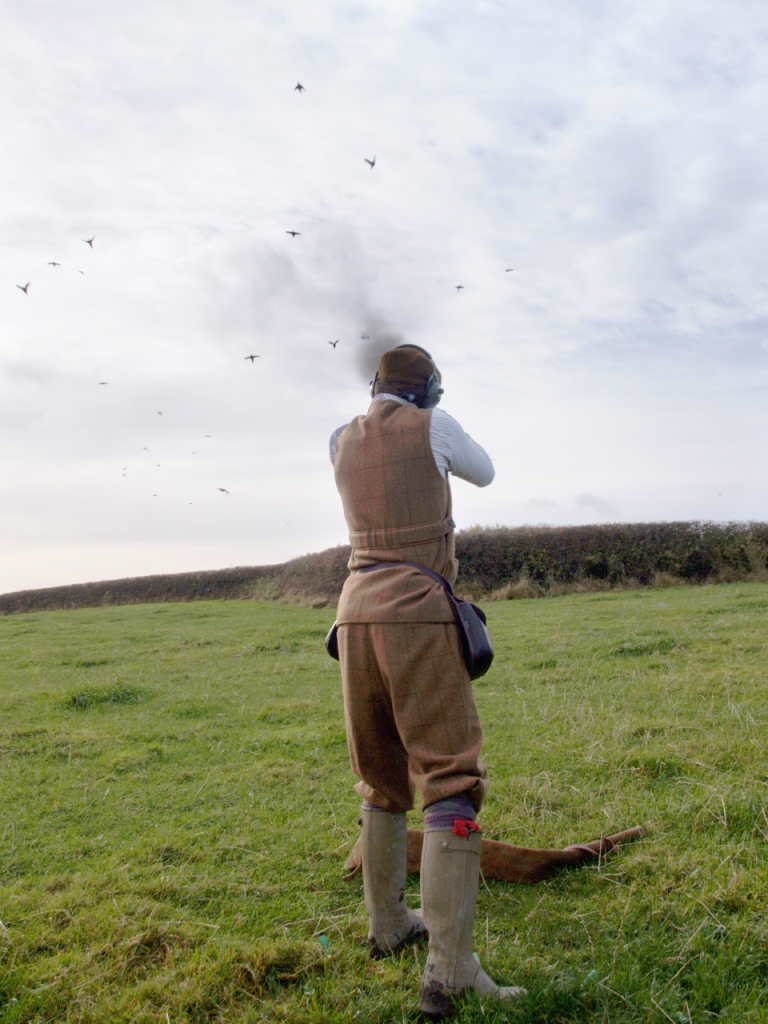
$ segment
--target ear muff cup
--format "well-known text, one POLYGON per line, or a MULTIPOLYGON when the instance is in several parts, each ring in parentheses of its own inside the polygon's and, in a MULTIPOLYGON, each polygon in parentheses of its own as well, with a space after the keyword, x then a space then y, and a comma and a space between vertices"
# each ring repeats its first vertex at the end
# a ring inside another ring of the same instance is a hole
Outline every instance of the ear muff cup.
POLYGON ((441 382, 436 372, 430 376, 427 384, 425 401, 423 407, 426 409, 434 408, 440 401, 444 390, 441 386, 441 382))

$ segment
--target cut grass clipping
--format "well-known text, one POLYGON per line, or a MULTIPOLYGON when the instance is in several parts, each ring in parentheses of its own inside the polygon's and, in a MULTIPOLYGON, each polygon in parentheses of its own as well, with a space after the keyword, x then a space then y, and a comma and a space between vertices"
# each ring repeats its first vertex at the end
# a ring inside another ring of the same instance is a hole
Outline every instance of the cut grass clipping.
MULTIPOLYGON (((22 614, 0 620, 0 1022, 16 1022, 414 1021, 423 947, 378 963, 367 959, 361 881, 342 882, 342 863, 358 835, 358 806, 347 761, 338 670, 321 646, 333 612, 257 602, 201 603, 22 614)), ((481 885, 474 948, 497 981, 526 985, 531 995, 508 1010, 467 997, 459 1006, 458 1021, 676 1023, 768 1021, 767 676, 768 585, 737 584, 492 603, 486 606, 498 656, 491 672, 475 685, 492 785, 481 819, 485 836, 523 846, 557 847, 642 823, 651 834, 600 865, 570 871, 537 886, 481 885)), ((417 906, 418 881, 410 879, 407 900, 417 906)))

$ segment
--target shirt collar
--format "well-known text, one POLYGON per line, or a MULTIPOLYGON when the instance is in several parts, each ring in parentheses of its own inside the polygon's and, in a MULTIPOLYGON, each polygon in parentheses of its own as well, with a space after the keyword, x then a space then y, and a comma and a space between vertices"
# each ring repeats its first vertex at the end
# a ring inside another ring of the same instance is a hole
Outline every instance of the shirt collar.
POLYGON ((394 401, 403 406, 408 406, 414 404, 401 397, 386 393, 378 393, 372 400, 371 405, 377 402, 387 400, 394 401))

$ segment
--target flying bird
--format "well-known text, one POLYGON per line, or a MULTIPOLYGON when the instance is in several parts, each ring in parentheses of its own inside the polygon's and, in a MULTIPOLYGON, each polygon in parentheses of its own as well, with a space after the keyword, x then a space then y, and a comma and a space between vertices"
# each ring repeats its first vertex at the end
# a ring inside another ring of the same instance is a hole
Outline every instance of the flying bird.
POLYGON ((329 341, 328 344, 332 346, 335 351, 335 348, 339 342, 339 338, 334 341, 329 341))
POLYGON ((369 340, 370 338, 370 336, 366 334, 364 334, 360 336, 361 340, 369 340))
POLYGON ((301 95, 305 90, 305 87, 299 82, 296 83, 298 84, 294 87, 294 91, 299 91, 301 95))
POLYGON ((148 452, 150 450, 145 446, 141 449, 148 452))
POLYGON ((369 165, 371 169, 373 169, 376 163, 376 156, 375 154, 373 160, 369 160, 368 158, 364 158, 364 161, 369 165))
POLYGON ((162 416, 163 415, 161 411, 158 411, 157 414, 158 415, 162 416))
POLYGON ((47 265, 48 265, 56 267, 61 265, 60 263, 53 261, 49 261, 47 265))
POLYGON ((190 453, 191 454, 196 454, 199 452, 196 450, 190 453))
POLYGON ((229 495, 230 492, 226 489, 222 487, 216 487, 217 490, 226 494, 229 495))
POLYGON ((109 383, 105 381, 100 381, 102 382, 98 382, 99 386, 106 385, 109 383))
POLYGON ((460 284, 456 286, 455 287, 457 291, 459 291, 464 289, 464 286, 460 284))
POLYGON ((290 235, 294 238, 302 233, 296 231, 290 230, 289 230, 285 232, 290 235))
POLYGON ((93 243, 95 239, 95 236, 92 236, 92 238, 82 240, 87 244, 92 248, 93 248, 93 243))
POLYGON ((511 272, 515 269, 513 268, 507 268, 505 271, 505 273, 511 272))
POLYGON ((253 364, 255 360, 255 359, 261 357, 258 355, 252 355, 254 354, 245 357, 245 361, 250 360, 253 364))
POLYGON ((28 288, 30 287, 31 283, 32 282, 28 282, 23 286, 17 284, 16 287, 23 291, 27 296, 28 294, 28 288))
POLYGON ((84 272, 81 270, 80 270, 77 272, 84 276, 84 272))

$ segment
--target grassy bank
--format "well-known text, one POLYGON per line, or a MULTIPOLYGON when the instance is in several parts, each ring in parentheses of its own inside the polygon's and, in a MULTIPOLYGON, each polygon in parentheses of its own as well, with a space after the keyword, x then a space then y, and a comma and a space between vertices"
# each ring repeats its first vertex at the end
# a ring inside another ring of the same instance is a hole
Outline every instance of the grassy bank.
MULTIPOLYGON (((588 592, 722 582, 760 582, 768 580, 768 523, 663 522, 565 527, 472 528, 456 534, 456 550, 460 565, 457 591, 473 599, 505 600, 588 592)), ((24 591, 0 595, 0 614, 177 601, 267 599, 317 607, 338 600, 347 572, 350 547, 340 546, 278 564, 120 579, 24 591)))
MULTIPOLYGON (((332 611, 261 602, 201 602, 17 615, 0 620, 0 1018, 1 1022, 347 1021, 412 1021, 423 948, 377 964, 365 958, 361 880, 343 883, 340 867, 357 834, 357 808, 347 762, 337 666, 321 650, 332 611)), ((486 835, 522 845, 562 845, 639 823, 651 828, 650 837, 597 868, 579 869, 530 889, 492 882, 480 889, 476 949, 497 979, 526 985, 532 995, 513 1011, 463 1004, 459 1021, 662 1023, 768 1021, 768 821, 766 817, 768 681, 765 670, 768 584, 734 584, 491 603, 487 608, 498 661, 476 688, 493 786, 481 819, 486 835)))

